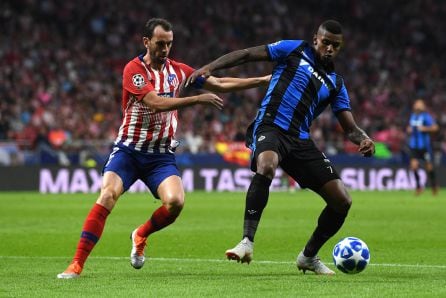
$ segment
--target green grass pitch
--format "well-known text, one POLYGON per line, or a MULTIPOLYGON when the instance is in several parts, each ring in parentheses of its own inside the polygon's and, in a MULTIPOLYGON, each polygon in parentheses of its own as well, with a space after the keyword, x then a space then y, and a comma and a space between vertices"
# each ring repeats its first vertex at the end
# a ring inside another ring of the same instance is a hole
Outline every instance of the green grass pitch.
POLYGON ((296 269, 294 261, 314 228, 323 203, 314 193, 307 191, 292 193, 272 192, 256 237, 254 261, 249 265, 226 261, 223 252, 237 243, 241 238, 244 193, 214 193, 196 192, 187 194, 185 210, 173 225, 149 237, 149 246, 146 253, 150 258, 142 270, 134 270, 129 263, 130 242, 129 235, 132 230, 147 219, 159 203, 147 194, 125 194, 109 217, 103 236, 87 262, 81 278, 74 280, 58 280, 55 275, 64 270, 73 255, 84 219, 96 198, 96 194, 48 195, 33 193, 0 193, 0 297, 395 297, 446 297, 446 199, 442 193, 434 198, 427 192, 417 198, 410 192, 352 192, 353 202, 352 208, 344 226, 320 251, 319 256, 332 268, 331 251, 338 239, 348 236, 357 236, 367 243, 371 252, 371 262, 364 272, 356 275, 347 275, 338 271, 335 276, 317 276, 311 273, 303 274, 296 269))

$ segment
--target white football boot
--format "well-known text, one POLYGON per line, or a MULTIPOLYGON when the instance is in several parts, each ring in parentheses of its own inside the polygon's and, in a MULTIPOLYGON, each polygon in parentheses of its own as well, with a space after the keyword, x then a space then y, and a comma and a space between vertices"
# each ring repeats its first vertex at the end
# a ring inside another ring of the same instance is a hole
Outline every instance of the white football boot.
POLYGON ((245 263, 245 262, 249 264, 251 261, 253 256, 253 252, 254 242, 250 241, 246 236, 244 239, 233 248, 232 249, 228 249, 225 253, 226 255, 229 260, 235 260, 238 262, 245 263))
POLYGON ((301 251, 298 256, 296 262, 297 267, 298 269, 303 271, 304 275, 307 270, 309 271, 313 271, 315 274, 320 275, 333 275, 336 273, 335 272, 328 268, 325 264, 321 262, 319 256, 309 257, 304 256, 303 251, 301 251))
POLYGON ((137 230, 136 228, 131 234, 130 238, 132 241, 132 248, 130 256, 131 265, 136 269, 138 269, 142 268, 145 262, 145 252, 146 242, 147 238, 138 236, 137 233, 138 228, 137 230))
POLYGON ((62 279, 70 279, 79 278, 81 273, 83 269, 78 262, 72 262, 67 268, 65 271, 57 275, 57 278, 62 279))

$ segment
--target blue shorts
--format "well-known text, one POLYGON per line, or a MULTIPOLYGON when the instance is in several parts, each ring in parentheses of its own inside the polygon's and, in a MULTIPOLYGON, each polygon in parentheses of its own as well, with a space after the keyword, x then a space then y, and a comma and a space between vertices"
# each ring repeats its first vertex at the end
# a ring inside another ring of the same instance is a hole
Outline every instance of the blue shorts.
POLYGON ((139 179, 145 183, 155 197, 159 199, 157 190, 162 181, 173 175, 180 176, 176 163, 175 156, 174 154, 166 153, 141 153, 125 147, 120 145, 114 146, 112 153, 109 156, 107 163, 105 164, 102 172, 112 171, 118 175, 123 181, 124 192, 128 190, 133 183, 139 179))

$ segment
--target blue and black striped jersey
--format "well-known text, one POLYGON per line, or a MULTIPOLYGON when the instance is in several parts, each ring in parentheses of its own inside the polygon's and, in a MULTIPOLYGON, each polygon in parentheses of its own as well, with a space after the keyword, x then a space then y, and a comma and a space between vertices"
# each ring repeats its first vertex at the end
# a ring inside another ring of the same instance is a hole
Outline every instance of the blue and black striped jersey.
POLYGON ((330 104, 333 112, 337 113, 346 110, 350 110, 350 100, 345 86, 342 77, 334 72, 327 73, 317 61, 315 51, 305 40, 283 40, 267 45, 267 51, 271 60, 277 62, 273 70, 270 83, 255 120, 253 124, 254 134, 257 127, 262 124, 274 124, 294 136, 301 139, 310 139, 309 129, 313 120, 330 104))
POLYGON ((429 127, 435 125, 435 121, 430 114, 426 112, 420 113, 412 113, 410 117, 410 121, 409 125, 410 125, 412 131, 409 138, 409 147, 412 149, 422 149, 430 151, 431 149, 431 140, 429 132, 420 132, 418 128, 421 126, 429 127))

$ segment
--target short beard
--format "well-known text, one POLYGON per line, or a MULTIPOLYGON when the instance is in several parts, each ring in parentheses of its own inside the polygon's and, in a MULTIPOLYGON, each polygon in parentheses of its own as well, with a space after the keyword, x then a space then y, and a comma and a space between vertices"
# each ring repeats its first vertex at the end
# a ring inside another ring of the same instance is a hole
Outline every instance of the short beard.
POLYGON ((334 71, 335 70, 335 66, 333 60, 329 59, 320 58, 319 61, 319 62, 322 66, 324 70, 328 73, 330 73, 334 71))
POLYGON ((163 59, 155 56, 151 56, 150 58, 152 62, 152 63, 159 64, 164 64, 167 59, 168 58, 163 59))

